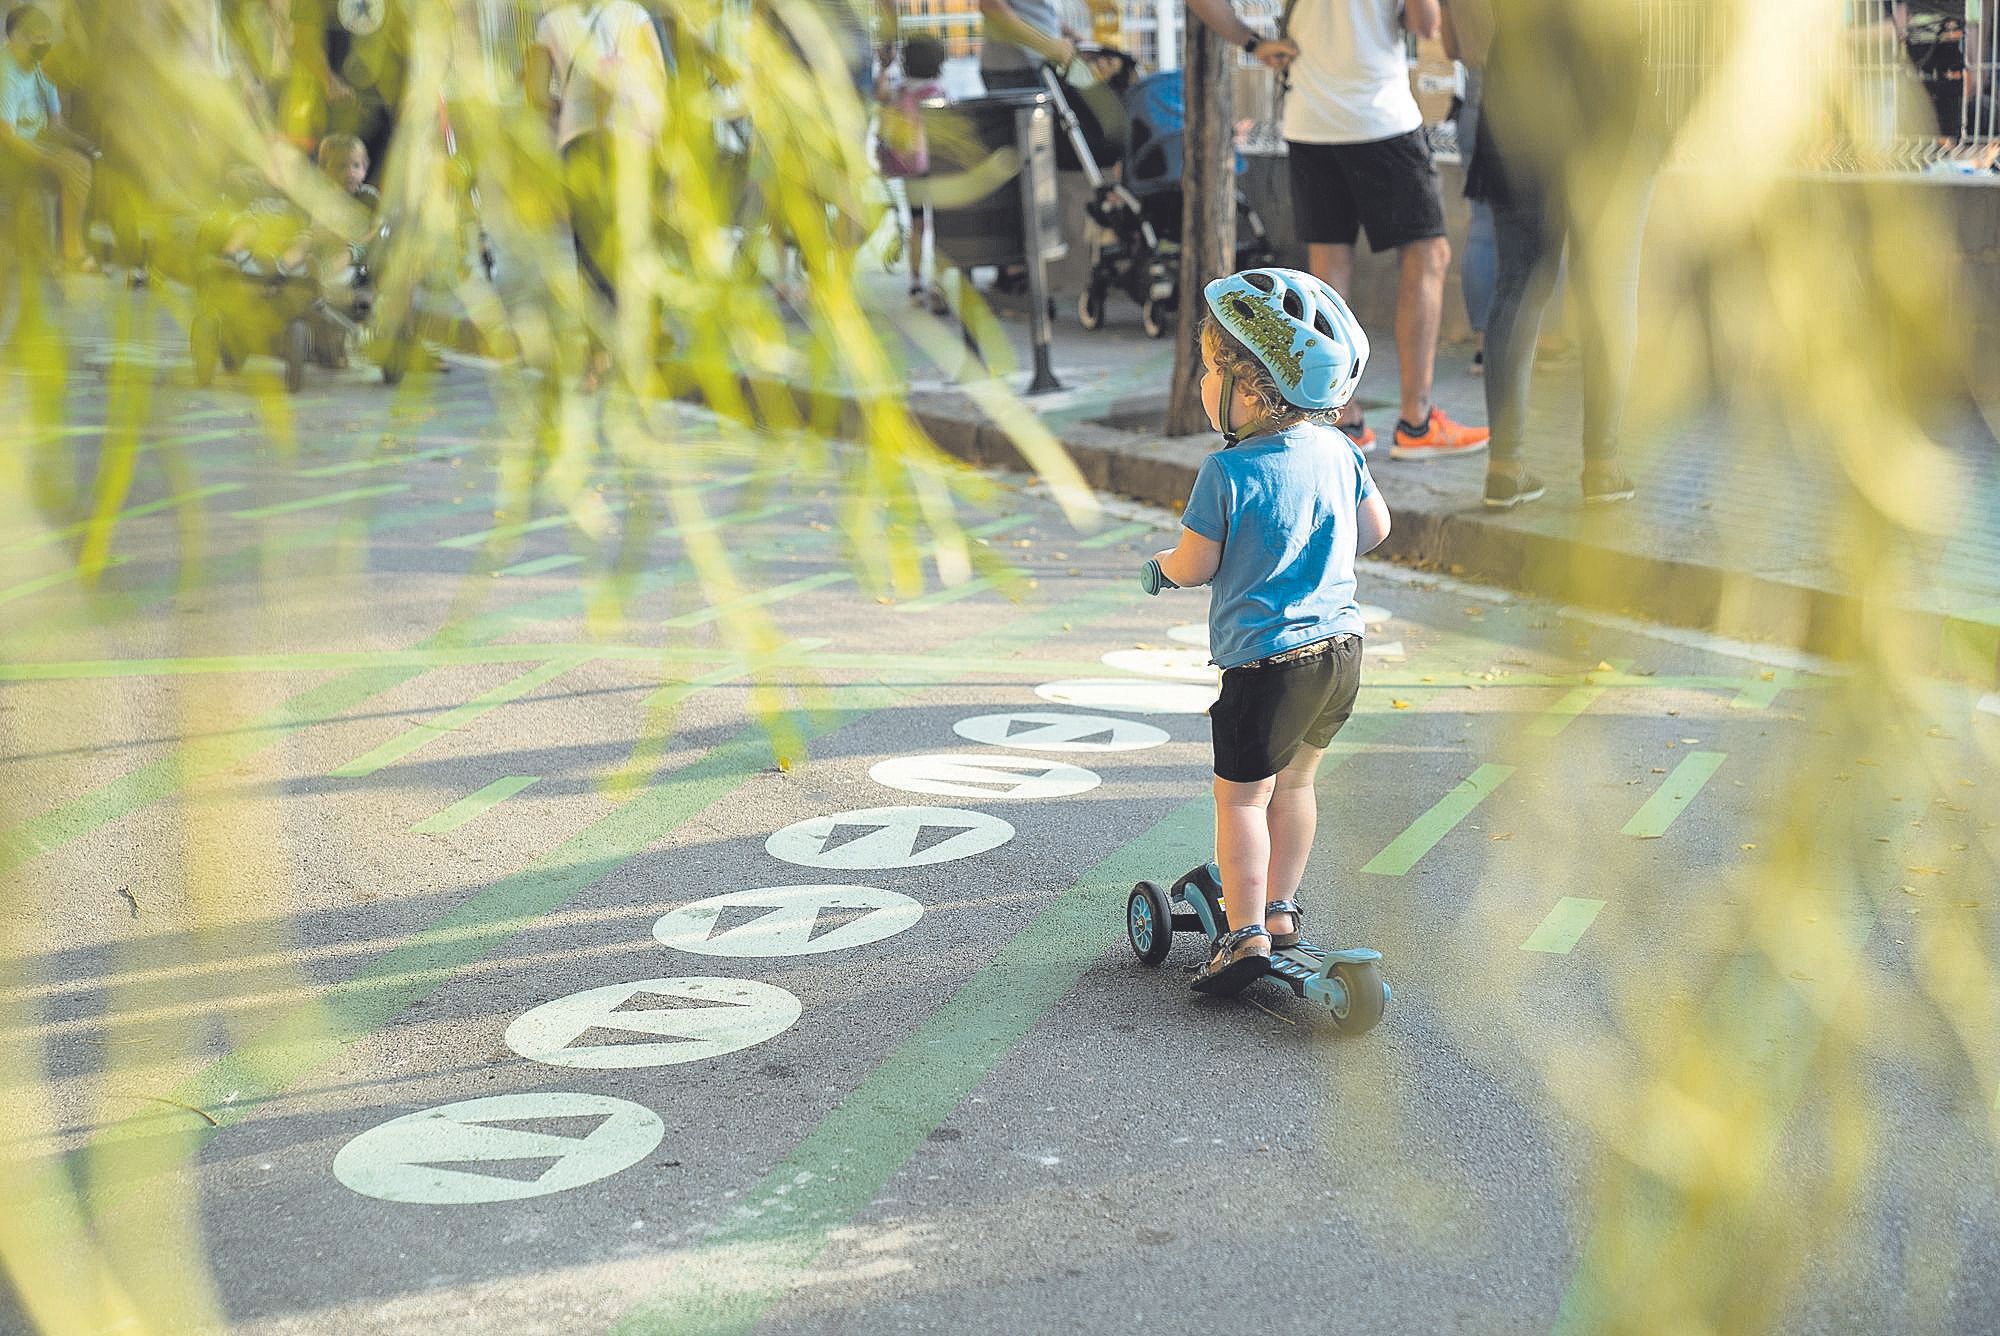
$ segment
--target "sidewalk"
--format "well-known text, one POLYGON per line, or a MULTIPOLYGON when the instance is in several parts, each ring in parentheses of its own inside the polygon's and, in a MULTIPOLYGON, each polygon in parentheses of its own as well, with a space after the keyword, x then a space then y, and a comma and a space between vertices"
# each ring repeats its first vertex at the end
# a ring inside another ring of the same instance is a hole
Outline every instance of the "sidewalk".
MULTIPOLYGON (((1546 499, 1506 513, 1482 505, 1485 455, 1419 463, 1396 462, 1380 448, 1370 463, 1396 517, 1385 555, 1564 600, 1822 653, 1839 653, 1845 629, 1866 621, 1872 635, 1892 631, 1926 667, 1990 686, 2000 677, 2000 453, 1984 421, 1968 407, 1947 443, 1956 475, 1936 499, 1948 535, 1902 545, 1912 578, 1898 586, 1888 627, 1843 586, 1840 542, 1855 529, 1829 458, 1789 444, 1777 428, 1712 410, 1653 439, 1627 442, 1624 462, 1641 489, 1631 504, 1585 511, 1578 495, 1580 402, 1575 362, 1560 360, 1537 367, 1527 462, 1549 485, 1546 499)), ((1178 507, 1213 436, 1165 440, 1158 429, 1172 368, 1172 341, 1145 338, 1134 306, 1114 295, 1102 329, 1083 332, 1072 310, 1058 308, 1053 364, 1064 389, 1028 401, 1064 441, 1093 485, 1151 503, 1178 507)), ((1018 462, 1011 447, 946 376, 931 369, 912 376, 912 404, 941 447, 976 462, 1018 462)), ((1470 374, 1468 347, 1441 349, 1434 397, 1462 421, 1484 422, 1483 382, 1470 374)), ((1379 338, 1359 397, 1385 448, 1395 419, 1398 378, 1393 344, 1379 338)), ((1021 367, 1004 377, 1019 391, 1028 385, 1029 321, 1017 311, 1002 320, 1021 367)), ((879 286, 884 306, 903 300, 898 279, 884 275, 879 286)), ((1896 443, 1884 441, 1883 466, 1897 468, 1896 443)))

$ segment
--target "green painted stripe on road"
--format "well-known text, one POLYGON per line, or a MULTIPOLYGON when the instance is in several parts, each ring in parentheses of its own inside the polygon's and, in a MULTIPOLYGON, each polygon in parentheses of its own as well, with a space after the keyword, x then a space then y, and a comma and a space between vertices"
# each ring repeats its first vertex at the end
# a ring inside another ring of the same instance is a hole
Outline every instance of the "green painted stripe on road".
POLYGON ((1688 754, 1620 831, 1624 835, 1645 839, 1661 837, 1715 773, 1726 757, 1724 752, 1695 751, 1688 754))
POLYGON ((1134 882, 1171 876, 1210 857, 1213 807, 1204 797, 1184 804, 1108 857, 1061 893, 930 1016, 744 1198, 733 1219, 713 1231, 697 1254, 682 1261, 671 1280, 614 1328, 616 1336, 707 1336, 746 1332, 800 1279, 837 1231, 862 1211, 946 1119, 1108 949, 1105 925, 1114 923, 1134 882))
POLYGON ((1562 955, 1568 954, 1605 906, 1605 900, 1563 896, 1520 948, 1525 951, 1562 955))
MULTIPOLYGON (((243 490, 245 484, 238 482, 226 482, 199 488, 122 510, 112 518, 115 523, 243 490)), ((34 550, 84 533, 95 522, 85 521, 47 532, 32 538, 22 539, 0 548, 0 553, 9 554, 34 550)))
POLYGON ((481 441, 469 440, 464 443, 413 453, 354 460, 293 471, 295 477, 319 479, 442 459, 464 454, 478 447, 481 441))
MULTIPOLYGON (((82 566, 70 566, 0 591, 0 606, 8 603, 81 578, 84 573, 82 566)), ((128 556, 114 555, 105 560, 99 570, 115 568, 130 560, 128 556)))
POLYGON ((503 568, 496 573, 502 576, 528 576, 566 568, 583 563, 586 559, 582 554, 562 553, 525 561, 503 568))
POLYGON ((733 613, 782 601, 798 594, 840 583, 851 582, 855 577, 851 571, 825 572, 755 592, 658 622, 662 628, 679 628, 705 624, 733 613))
POLYGON ((993 577, 979 577, 895 605, 895 610, 901 612, 926 611, 997 588, 998 581, 993 577))
POLYGON ((411 831, 418 834, 441 834, 460 828, 500 803, 540 781, 540 776, 509 776, 495 781, 428 818, 413 825, 411 831))
POLYGON ((403 493, 411 490, 411 483, 397 483, 349 489, 321 496, 241 510, 233 512, 234 518, 251 520, 275 517, 343 504, 352 501, 403 493))
POLYGON ((1797 684, 1796 675, 1789 670, 1774 670, 1770 679, 1763 679, 1747 684, 1731 702, 1731 709, 1754 710, 1768 708, 1784 690, 1793 689, 1797 684))
POLYGON ((1093 549, 1105 547, 1155 531, 1156 525, 1144 522, 1133 522, 1104 532, 1079 541, 1076 546, 1081 549, 1093 549))
MULTIPOLYGON (((1582 713, 1588 709, 1608 688, 1603 674, 1589 673, 1584 676, 1582 684, 1574 688, 1529 723, 1526 731, 1529 736, 1547 738, 1558 736, 1582 713)), ((1629 659, 1609 660, 1611 676, 1622 678, 1628 673, 1633 661, 1629 659)))
POLYGON ((476 721, 497 707, 509 703, 588 661, 589 655, 572 655, 547 663, 495 687, 431 720, 421 723, 329 772, 335 778, 359 778, 368 776, 408 756, 435 740, 476 721))
POLYGON ((1442 799, 1417 819, 1361 869, 1365 872, 1393 876, 1404 875, 1447 834, 1514 772, 1514 767, 1489 763, 1481 765, 1442 799))

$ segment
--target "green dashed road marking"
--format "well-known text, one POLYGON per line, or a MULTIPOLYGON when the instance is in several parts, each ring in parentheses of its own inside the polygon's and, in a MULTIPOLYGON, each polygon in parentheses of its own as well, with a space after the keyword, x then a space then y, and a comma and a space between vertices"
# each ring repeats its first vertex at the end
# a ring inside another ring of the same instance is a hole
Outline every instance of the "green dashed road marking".
POLYGON ((540 781, 539 776, 510 776, 496 780, 410 828, 414 834, 441 834, 460 828, 500 803, 540 781))
POLYGON ((1514 772, 1514 767, 1489 763, 1481 765, 1435 805, 1419 817, 1361 869, 1365 872, 1393 876, 1404 875, 1447 834, 1514 772))
MULTIPOLYGON (((1609 689, 1595 674, 1586 676, 1585 684, 1576 687, 1530 722, 1526 730, 1529 737, 1548 738, 1557 736, 1609 689)), ((1611 661, 1617 676, 1625 676, 1631 665, 1631 660, 1611 661)))
MULTIPOLYGON (((5 589, 0 589, 0 606, 79 579, 83 573, 81 567, 68 567, 5 589)), ((131 558, 120 555, 114 555, 105 560, 102 569, 111 569, 123 564, 131 558)))
POLYGON ((241 510, 233 512, 234 518, 251 520, 275 517, 343 504, 352 501, 403 493, 411 490, 411 483, 397 483, 349 489, 325 495, 241 510))
POLYGON ((1688 754, 1620 831, 1625 835, 1644 839, 1661 838, 1727 758, 1724 752, 1696 751, 1688 754))
POLYGON ((1794 689, 1798 684, 1796 675, 1789 670, 1780 669, 1774 671, 1770 680, 1760 680, 1747 684, 1731 702, 1731 708, 1749 710, 1763 709, 1769 707, 1783 691, 1794 689))
POLYGON ((1520 948, 1525 951, 1561 955, 1568 954, 1608 902, 1602 900, 1563 896, 1520 948))
POLYGON ((357 460, 296 470, 293 476, 309 479, 319 479, 437 460, 465 454, 477 448, 483 442, 469 439, 461 443, 413 453, 357 460))
POLYGON ((547 663, 495 687, 431 720, 421 723, 329 772, 335 778, 359 778, 368 776, 410 755, 435 740, 476 721, 497 707, 511 702, 588 661, 588 656, 575 655, 547 663))
POLYGON ((1154 531, 1156 526, 1143 522, 1133 522, 1081 540, 1074 545, 1081 549, 1096 549, 1110 546, 1154 531))
MULTIPOLYGON (((167 497, 120 511, 114 518, 115 523, 243 490, 245 483, 231 482, 211 485, 167 497)), ((91 528, 93 522, 85 521, 47 532, 32 538, 22 539, 0 548, 0 554, 31 551, 82 534, 91 528)))
POLYGON ((1208 859, 1212 842, 1212 803, 1205 797, 1184 804, 1071 884, 927 1019, 745 1197, 736 1217, 713 1232, 698 1254, 681 1262, 670 1282, 617 1325, 616 1336, 712 1336, 749 1331, 824 1250, 832 1234, 873 1201, 892 1176, 1114 941, 1120 906, 1136 880, 1167 877, 1208 859))
POLYGON ((901 612, 926 611, 994 589, 998 583, 994 577, 979 577, 963 583, 913 598, 895 606, 895 610, 901 612))
POLYGON ((733 613, 776 603, 803 593, 837 584, 851 582, 855 577, 851 571, 824 572, 754 592, 670 618, 657 624, 664 628, 681 628, 705 624, 728 616, 733 613))
POLYGON ((583 563, 587 559, 580 554, 562 553, 524 561, 501 569, 498 574, 502 576, 529 576, 566 568, 583 563))

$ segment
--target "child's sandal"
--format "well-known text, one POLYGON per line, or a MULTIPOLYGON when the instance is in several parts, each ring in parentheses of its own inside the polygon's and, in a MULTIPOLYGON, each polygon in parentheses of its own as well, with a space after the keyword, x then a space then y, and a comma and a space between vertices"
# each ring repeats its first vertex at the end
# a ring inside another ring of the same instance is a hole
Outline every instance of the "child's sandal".
POLYGON ((1288 914, 1292 917, 1293 931, 1273 934, 1270 940, 1273 951, 1288 949, 1297 946, 1302 940, 1303 909, 1295 900, 1281 899, 1268 902, 1266 906, 1266 919, 1281 914, 1288 914))
POLYGON ((1262 925, 1250 925, 1233 931, 1217 939, 1212 957, 1198 971, 1191 984, 1194 990, 1205 994, 1223 996, 1233 995, 1270 971, 1270 956, 1238 951, 1254 938, 1261 937, 1269 942, 1271 935, 1262 925))

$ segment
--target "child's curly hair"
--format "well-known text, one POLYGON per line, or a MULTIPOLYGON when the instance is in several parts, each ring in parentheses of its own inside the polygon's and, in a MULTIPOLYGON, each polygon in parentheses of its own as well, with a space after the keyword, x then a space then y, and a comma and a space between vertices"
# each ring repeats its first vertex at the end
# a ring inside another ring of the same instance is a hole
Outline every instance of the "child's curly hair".
POLYGON ((1236 388, 1254 400, 1260 417, 1265 418, 1273 429, 1308 421, 1332 427, 1343 413, 1341 408, 1312 411, 1300 409, 1285 398, 1269 371, 1257 357, 1210 313, 1205 316, 1199 330, 1199 347, 1217 369, 1231 373, 1236 388))

